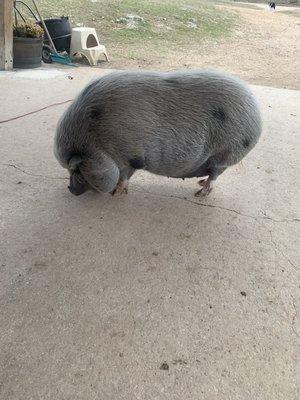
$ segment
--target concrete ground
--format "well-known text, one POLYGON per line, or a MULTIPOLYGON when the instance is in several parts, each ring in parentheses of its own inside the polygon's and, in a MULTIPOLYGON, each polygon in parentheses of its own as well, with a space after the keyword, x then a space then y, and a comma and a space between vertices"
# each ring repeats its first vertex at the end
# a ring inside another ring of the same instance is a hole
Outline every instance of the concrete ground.
POLYGON ((132 178, 129 196, 114 197, 89 193, 79 197, 72 196, 67 189, 67 174, 54 159, 52 151, 54 129, 58 119, 68 104, 52 105, 71 99, 93 75, 104 72, 96 69, 81 68, 22 73, 0 73, 0 121, 6 120, 48 106, 44 110, 0 124, 1 195, 0 344, 0 398, 4 400, 155 400, 296 400, 299 395, 299 353, 300 349, 299 300, 300 273, 299 246, 299 92, 262 87, 252 87, 263 105, 264 131, 260 142, 241 164, 232 168, 220 177, 215 192, 205 200, 192 196, 197 187, 196 180, 174 180, 141 173, 132 178))

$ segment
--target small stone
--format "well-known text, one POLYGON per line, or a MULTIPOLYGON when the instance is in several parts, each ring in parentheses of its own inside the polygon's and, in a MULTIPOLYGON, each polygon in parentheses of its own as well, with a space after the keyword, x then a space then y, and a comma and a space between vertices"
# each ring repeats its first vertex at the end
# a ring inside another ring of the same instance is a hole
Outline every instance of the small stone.
POLYGON ((35 263, 34 261, 34 266, 37 267, 45 267, 48 265, 46 263, 41 261, 40 263, 40 261, 36 261, 35 263))
POLYGON ((169 370, 169 365, 165 362, 161 364, 160 369, 161 370, 169 370))
POLYGON ((193 29, 197 29, 197 24, 193 22, 189 21, 187 23, 187 27, 193 29))
POLYGON ((247 296, 246 292, 245 291, 241 291, 240 294, 245 297, 247 296))

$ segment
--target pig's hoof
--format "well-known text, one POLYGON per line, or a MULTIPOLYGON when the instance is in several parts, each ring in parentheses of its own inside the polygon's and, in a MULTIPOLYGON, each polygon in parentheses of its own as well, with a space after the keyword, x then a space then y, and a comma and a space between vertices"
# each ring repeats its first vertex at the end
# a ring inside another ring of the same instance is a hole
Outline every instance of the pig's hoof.
POLYGON ((198 197, 204 197, 208 195, 212 191, 213 187, 213 183, 211 179, 209 178, 205 178, 207 179, 201 179, 198 183, 201 187, 201 189, 195 193, 195 196, 198 197))
POLYGON ((125 181, 119 181, 115 189, 111 192, 112 196, 124 194, 128 194, 128 180, 123 180, 125 181))

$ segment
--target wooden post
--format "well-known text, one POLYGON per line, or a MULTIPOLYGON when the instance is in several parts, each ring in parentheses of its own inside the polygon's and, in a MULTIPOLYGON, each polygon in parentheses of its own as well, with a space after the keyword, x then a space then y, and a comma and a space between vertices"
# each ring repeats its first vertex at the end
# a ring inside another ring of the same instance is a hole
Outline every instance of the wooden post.
POLYGON ((13 0, 0 0, 0 70, 11 70, 13 66, 13 0))

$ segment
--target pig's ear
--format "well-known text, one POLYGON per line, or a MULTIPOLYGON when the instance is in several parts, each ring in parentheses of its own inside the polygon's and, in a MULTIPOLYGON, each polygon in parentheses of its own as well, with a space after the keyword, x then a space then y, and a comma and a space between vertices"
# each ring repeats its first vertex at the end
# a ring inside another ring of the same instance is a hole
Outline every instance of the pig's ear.
POLYGON ((99 124, 101 121, 101 120, 103 113, 101 108, 97 107, 91 107, 88 112, 88 114, 89 128, 92 129, 99 126, 99 124))
POLYGON ((96 120, 100 120, 100 119, 102 115, 102 110, 99 108, 95 108, 95 107, 90 109, 90 118, 95 121, 96 120))
POLYGON ((79 168, 84 178, 89 184, 91 187, 100 192, 111 192, 116 186, 118 182, 120 173, 118 167, 112 158, 106 154, 102 152, 98 152, 89 157, 84 159, 79 168))

